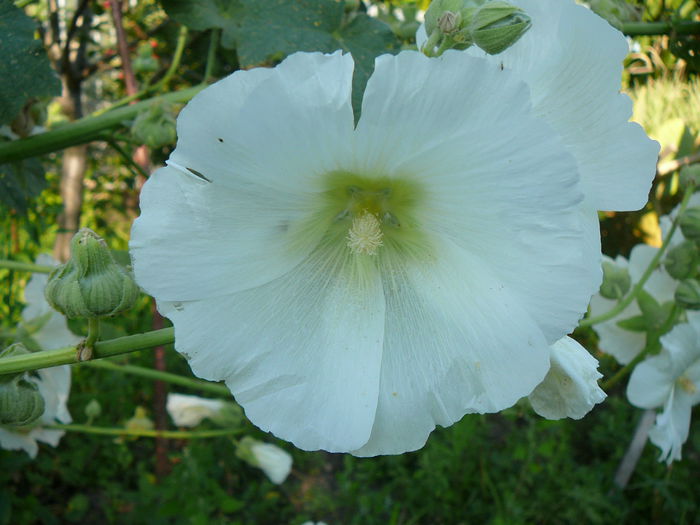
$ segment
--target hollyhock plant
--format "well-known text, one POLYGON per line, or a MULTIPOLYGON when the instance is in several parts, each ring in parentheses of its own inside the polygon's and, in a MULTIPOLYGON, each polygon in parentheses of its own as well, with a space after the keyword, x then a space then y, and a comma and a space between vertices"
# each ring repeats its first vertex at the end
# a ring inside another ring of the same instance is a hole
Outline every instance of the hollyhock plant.
POLYGON ((682 445, 688 439, 692 407, 700 402, 700 314, 696 312, 687 312, 688 322, 674 327, 672 331, 661 338, 663 348, 658 355, 648 358, 637 366, 631 375, 627 390, 627 396, 632 405, 648 409, 663 407, 663 411, 657 416, 656 423, 649 433, 650 440, 661 449, 660 461, 665 461, 670 464, 673 460, 680 460, 682 445))
MULTIPOLYGON (((467 413, 495 412, 510 406, 541 383, 550 368, 550 347, 574 328, 600 282, 598 223, 583 203, 608 201, 616 210, 641 205, 653 173, 657 147, 640 130, 620 135, 615 116, 596 111, 598 129, 611 128, 606 140, 572 148, 546 119, 521 74, 463 52, 449 51, 437 59, 406 51, 379 57, 364 94, 361 117, 355 126, 351 103, 352 57, 340 54, 294 53, 275 68, 236 72, 199 93, 178 117, 178 143, 165 166, 151 175, 141 194, 141 216, 134 224, 130 246, 136 278, 175 326, 176 349, 185 355, 197 377, 225 381, 254 424, 304 449, 349 452, 363 457, 420 449, 436 424, 448 426, 467 413), (619 174, 617 163, 597 165, 596 175, 607 184, 586 183, 575 152, 581 149, 590 159, 612 147, 637 167, 619 174)), ((560 126, 579 127, 579 115, 567 113, 560 126)), ((589 70, 579 70, 577 80, 588 83, 589 70)), ((593 74, 593 83, 608 83, 607 77, 593 74)))

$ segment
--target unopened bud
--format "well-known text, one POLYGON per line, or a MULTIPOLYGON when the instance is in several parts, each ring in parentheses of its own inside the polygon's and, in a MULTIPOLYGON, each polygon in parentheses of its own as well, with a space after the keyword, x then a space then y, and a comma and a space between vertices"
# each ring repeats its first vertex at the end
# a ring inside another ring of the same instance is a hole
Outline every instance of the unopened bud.
POLYGON ((693 276, 698 262, 698 249, 695 243, 691 241, 685 241, 669 250, 664 262, 665 269, 671 277, 678 280, 682 280, 693 276))
POLYGON ((622 298, 629 290, 631 286, 631 279, 627 268, 621 267, 609 261, 602 262, 603 276, 603 280, 599 292, 602 297, 615 300, 622 298))
POLYGON ((128 430, 133 430, 137 431, 144 430, 152 430, 154 427, 154 423, 147 415, 146 411, 143 407, 139 406, 135 410, 134 415, 126 422, 125 427, 128 430))
POLYGON ((261 442, 250 437, 246 436, 237 443, 236 455, 241 459, 253 466, 261 469, 273 483, 280 484, 285 480, 291 471, 292 461, 291 455, 282 449, 274 445, 261 442))
POLYGON ((93 398, 85 407, 84 412, 89 421, 91 421, 97 417, 101 414, 101 405, 97 399, 93 398))
POLYGON ((531 19, 523 10, 504 1, 492 1, 484 4, 476 10, 471 21, 471 35, 476 45, 489 54, 498 54, 514 44, 531 26, 531 19))
POLYGON ((463 0, 433 0, 425 14, 425 27, 427 35, 430 36, 435 30, 441 30, 440 21, 443 17, 445 13, 451 13, 452 16, 459 14, 464 7, 466 2, 463 0))
POLYGON ((174 144, 177 138, 176 129, 176 120, 170 107, 166 105, 158 103, 153 103, 148 109, 140 113, 134 121, 131 128, 132 134, 135 140, 152 148, 158 148, 170 144, 174 144))
POLYGON ((81 229, 71 240, 71 256, 68 261, 51 272, 45 291, 46 299, 52 307, 70 318, 82 317, 87 318, 94 318, 114 315, 131 307, 139 296, 139 289, 129 274, 114 259, 107 245, 99 236, 89 229, 81 229))
POLYGON ((679 223, 682 233, 685 238, 696 242, 700 242, 700 207, 693 207, 685 210, 680 218, 679 223))
POLYGON ((459 25, 461 21, 461 16, 458 12, 446 11, 440 15, 437 21, 438 26, 441 31, 446 34, 450 34, 454 32, 459 29, 459 25))
MULTIPOLYGON (((40 417, 44 413, 45 404, 36 384, 26 380, 24 373, 0 375, 0 425, 11 426, 24 426, 28 425, 40 417)), ((22 355, 31 353, 20 343, 16 343, 0 352, 0 359, 13 356, 22 355)))
POLYGON ((686 279, 677 286, 674 296, 677 303, 683 307, 690 310, 700 310, 700 282, 694 279, 686 279))

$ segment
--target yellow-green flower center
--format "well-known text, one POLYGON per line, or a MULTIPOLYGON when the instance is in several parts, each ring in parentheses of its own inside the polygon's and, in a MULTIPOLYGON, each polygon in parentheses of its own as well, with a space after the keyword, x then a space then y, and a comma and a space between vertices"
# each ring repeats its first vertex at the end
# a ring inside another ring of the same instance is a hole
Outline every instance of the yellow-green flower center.
POLYGON ((681 376, 677 381, 678 385, 686 392, 691 395, 697 393, 697 387, 694 382, 689 379, 689 378, 685 376, 681 376))

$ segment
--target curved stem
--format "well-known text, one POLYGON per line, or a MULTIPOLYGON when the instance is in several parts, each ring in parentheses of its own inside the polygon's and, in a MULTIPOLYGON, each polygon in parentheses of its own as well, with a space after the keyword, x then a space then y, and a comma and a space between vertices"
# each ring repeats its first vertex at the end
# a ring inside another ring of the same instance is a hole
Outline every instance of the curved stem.
MULTIPOLYGON (((170 327, 159 330, 127 336, 105 341, 100 341, 94 344, 92 359, 96 359, 133 352, 161 345, 174 343, 174 329, 170 327)), ((82 362, 79 358, 77 351, 77 346, 70 346, 59 349, 39 352, 0 359, 0 375, 27 371, 67 364, 82 362)))
POLYGON ((579 327, 587 327, 612 319, 626 308, 637 296, 663 257, 678 226, 680 218, 683 214, 694 191, 695 187, 693 184, 689 184, 683 198, 678 212, 665 239, 639 280, 632 289, 629 294, 621 300, 610 310, 598 316, 584 319, 580 321, 579 327))
POLYGON ((50 266, 49 266, 10 260, 4 259, 0 259, 0 268, 10 269, 11 270, 24 271, 36 273, 49 273, 55 268, 50 266))
POLYGON ((50 425, 44 425, 43 428, 102 435, 144 437, 174 439, 191 439, 216 437, 230 435, 234 435, 243 432, 241 428, 195 431, 171 431, 145 430, 130 429, 114 427, 99 427, 77 424, 52 424, 50 425))
POLYGON ((210 78, 213 76, 213 71, 215 66, 216 60, 216 53, 218 48, 220 36, 220 30, 217 28, 212 28, 211 33, 209 47, 207 56, 207 60, 204 74, 203 83, 208 83, 210 78))
POLYGON ((678 22, 630 22, 622 23, 620 29, 623 33, 629 36, 643 36, 664 35, 673 32, 677 34, 696 34, 700 33, 700 22, 688 21, 682 21, 678 22))
POLYGON ((198 379, 186 377, 176 374, 128 364, 121 365, 106 360, 88 361, 81 364, 91 368, 102 369, 121 373, 125 373, 156 380, 164 381, 173 384, 210 393, 224 397, 231 397, 231 393, 226 385, 203 381, 198 379))

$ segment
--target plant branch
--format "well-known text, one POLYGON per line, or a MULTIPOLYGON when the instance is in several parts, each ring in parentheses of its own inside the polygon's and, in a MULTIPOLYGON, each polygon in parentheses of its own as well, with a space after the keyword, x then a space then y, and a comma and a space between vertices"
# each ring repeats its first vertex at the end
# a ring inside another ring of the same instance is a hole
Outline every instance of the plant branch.
POLYGON ((700 162, 700 153, 696 153, 679 158, 662 162, 657 165, 657 173, 659 176, 663 176, 673 172, 685 166, 700 162))
POLYGON ((627 296, 621 300, 610 310, 598 316, 586 318, 580 321, 579 327, 587 327, 612 319, 626 308, 636 297, 643 288, 645 284, 662 259, 678 226, 680 218, 683 214, 693 193, 695 188, 695 184, 689 184, 682 199, 679 211, 672 224, 661 246, 638 281, 627 296))
POLYGON ((229 398, 231 397, 231 392, 225 385, 204 381, 198 379, 186 377, 180 375, 139 366, 126 364, 122 365, 106 360, 101 360, 97 361, 86 361, 80 365, 92 368, 107 370, 122 373, 130 374, 150 379, 159 380, 187 388, 194 389, 229 398))
POLYGON ((700 33, 700 22, 688 21, 680 21, 678 22, 670 21, 668 22, 627 22, 621 24, 620 29, 625 35, 632 36, 643 36, 664 35, 672 32, 685 35, 692 34, 696 34, 700 33))
POLYGON ((230 435, 234 435, 243 432, 241 428, 194 431, 167 431, 131 429, 114 427, 97 427, 88 425, 74 424, 53 424, 51 425, 44 425, 43 428, 102 435, 144 437, 174 439, 191 439, 216 437, 230 435))
POLYGON ((54 268, 54 267, 36 264, 4 259, 0 259, 0 270, 1 268, 20 271, 24 271, 36 273, 50 273, 54 268))
POLYGON ((89 116, 71 123, 65 124, 46 132, 15 141, 0 143, 0 164, 37 156, 99 139, 103 131, 123 126, 125 121, 132 120, 141 111, 147 108, 155 101, 162 101, 172 103, 186 102, 205 87, 204 84, 145 100, 129 106, 119 108, 97 116, 89 116))
POLYGON ((218 48, 220 36, 220 30, 217 28, 213 28, 211 32, 206 64, 204 76, 203 83, 208 83, 213 74, 216 61, 216 53, 218 48))
MULTIPOLYGON (((174 342, 174 329, 170 327, 164 329, 126 336, 114 339, 98 342, 94 344, 92 359, 96 359, 114 356, 150 348, 160 345, 170 344, 174 342)), ((0 359, 0 375, 13 373, 17 373, 44 368, 67 364, 72 364, 82 362, 76 345, 53 350, 39 352, 0 359)))

